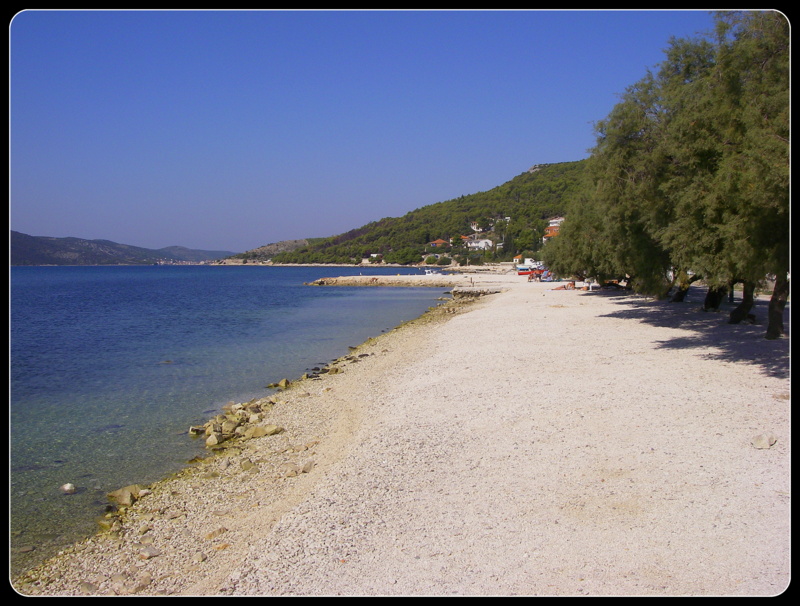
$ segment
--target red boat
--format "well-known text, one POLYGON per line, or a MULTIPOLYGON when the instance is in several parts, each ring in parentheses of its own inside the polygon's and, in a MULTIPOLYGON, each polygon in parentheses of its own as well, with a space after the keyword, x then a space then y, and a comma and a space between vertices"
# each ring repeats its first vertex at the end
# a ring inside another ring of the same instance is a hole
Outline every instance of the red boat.
POLYGON ((543 274, 545 270, 539 269, 518 269, 518 275, 528 275, 539 276, 543 274))

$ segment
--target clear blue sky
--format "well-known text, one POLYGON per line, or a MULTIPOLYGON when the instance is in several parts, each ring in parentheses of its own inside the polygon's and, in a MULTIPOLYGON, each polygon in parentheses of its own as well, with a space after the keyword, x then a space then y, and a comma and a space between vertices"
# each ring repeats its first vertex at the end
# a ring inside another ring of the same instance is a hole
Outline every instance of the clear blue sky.
POLYGON ((670 37, 693 37, 714 27, 707 11, 480 11, 30 11, 19 13, 10 24, 10 228, 33 235, 103 239, 150 248, 178 245, 203 249, 242 251, 280 240, 334 235, 383 217, 400 216, 419 207, 496 187, 536 164, 584 159, 594 143, 593 123, 606 117, 625 89, 661 62, 670 37))

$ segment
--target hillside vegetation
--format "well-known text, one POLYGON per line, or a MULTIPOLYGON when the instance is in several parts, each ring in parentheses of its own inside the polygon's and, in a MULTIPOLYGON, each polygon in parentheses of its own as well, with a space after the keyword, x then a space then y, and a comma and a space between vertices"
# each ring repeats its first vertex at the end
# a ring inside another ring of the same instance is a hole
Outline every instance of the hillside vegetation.
POLYGON ((265 261, 270 259, 276 263, 356 263, 373 255, 381 255, 385 262, 406 264, 420 262, 427 253, 443 252, 472 262, 510 260, 515 254, 525 251, 533 253, 541 247, 543 233, 550 217, 564 214, 567 196, 577 187, 584 161, 537 165, 505 183, 488 191, 476 193, 422 207, 396 218, 384 218, 335 236, 311 240, 304 246, 285 252, 257 249, 235 256, 244 260, 265 261), (491 249, 483 251, 468 251, 459 238, 473 234, 492 241, 491 249), (428 246, 434 240, 452 240, 455 245, 435 248, 428 246), (473 224, 483 231, 473 230, 473 224))
POLYGON ((293 240, 286 240, 274 243, 267 244, 252 250, 234 255, 230 258, 236 259, 251 260, 265 260, 270 259, 279 254, 293 251, 307 246, 315 240, 313 239, 297 239, 293 240))

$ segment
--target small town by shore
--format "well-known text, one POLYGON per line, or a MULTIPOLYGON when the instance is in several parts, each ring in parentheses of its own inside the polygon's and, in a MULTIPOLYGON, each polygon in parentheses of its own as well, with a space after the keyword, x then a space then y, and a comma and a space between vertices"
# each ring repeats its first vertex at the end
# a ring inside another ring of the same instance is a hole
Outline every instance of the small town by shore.
MULTIPOLYGON (((759 325, 728 325, 721 313, 702 313, 700 290, 679 304, 649 300, 624 291, 568 290, 503 271, 441 276, 413 276, 413 280, 445 279, 456 296, 411 322, 365 342, 315 374, 285 379, 270 398, 230 405, 194 433, 207 444, 208 454, 174 476, 149 486, 119 487, 101 532, 11 581, 21 595, 103 596, 126 595, 532 595, 771 596, 781 594, 790 581, 790 430, 789 337, 767 342, 759 325)), ((758 300, 755 315, 765 317, 766 301, 758 300)), ((325 279, 321 287, 344 284, 337 277, 325 279)), ((383 275, 381 285, 402 281, 383 275)))

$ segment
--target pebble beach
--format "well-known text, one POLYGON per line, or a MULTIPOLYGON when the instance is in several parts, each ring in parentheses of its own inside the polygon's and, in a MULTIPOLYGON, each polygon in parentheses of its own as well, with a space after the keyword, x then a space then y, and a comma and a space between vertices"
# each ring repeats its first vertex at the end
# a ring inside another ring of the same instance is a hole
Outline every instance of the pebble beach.
MULTIPOLYGON (((756 302, 756 324, 728 325, 726 313, 701 312, 704 290, 693 287, 684 303, 656 301, 622 291, 555 290, 557 284, 532 282, 513 273, 478 273, 434 277, 453 287, 454 297, 419 318, 363 343, 319 374, 296 379, 261 403, 248 431, 208 449, 209 455, 159 483, 131 487, 130 503, 104 521, 105 529, 10 582, 15 592, 28 596, 773 596, 785 591, 791 579, 791 464, 789 329, 790 305, 786 309, 786 338, 765 341, 767 294, 756 302)), ((318 287, 336 287, 335 279, 318 287)))

